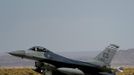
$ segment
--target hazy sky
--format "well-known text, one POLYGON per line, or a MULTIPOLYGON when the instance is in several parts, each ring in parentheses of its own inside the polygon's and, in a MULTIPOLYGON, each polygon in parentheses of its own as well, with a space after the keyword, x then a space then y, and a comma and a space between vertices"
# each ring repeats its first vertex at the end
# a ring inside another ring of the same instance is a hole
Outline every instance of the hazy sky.
POLYGON ((117 44, 118 45, 123 49, 134 48, 134 0, 0 0, 0 51, 1 53, 20 49, 27 49, 31 47, 36 45, 40 45, 45 47, 54 51, 76 51, 101 50, 111 43, 117 44))

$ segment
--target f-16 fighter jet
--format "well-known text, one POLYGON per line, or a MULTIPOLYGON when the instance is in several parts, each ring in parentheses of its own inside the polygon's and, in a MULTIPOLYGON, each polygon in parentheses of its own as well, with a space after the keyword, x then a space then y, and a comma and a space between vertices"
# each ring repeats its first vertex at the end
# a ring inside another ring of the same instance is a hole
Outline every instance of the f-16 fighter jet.
POLYGON ((29 59, 35 60, 35 67, 36 67, 35 71, 41 73, 45 74, 46 75, 115 75, 115 73, 111 70, 113 70, 110 66, 111 61, 113 58, 113 57, 117 51, 119 47, 120 46, 118 46, 114 44, 111 44, 105 48, 104 51, 103 51, 99 54, 92 60, 89 62, 80 61, 71 59, 65 57, 55 53, 43 47, 37 46, 35 46, 27 50, 21 50, 10 52, 8 53, 11 55, 18 57, 29 59))

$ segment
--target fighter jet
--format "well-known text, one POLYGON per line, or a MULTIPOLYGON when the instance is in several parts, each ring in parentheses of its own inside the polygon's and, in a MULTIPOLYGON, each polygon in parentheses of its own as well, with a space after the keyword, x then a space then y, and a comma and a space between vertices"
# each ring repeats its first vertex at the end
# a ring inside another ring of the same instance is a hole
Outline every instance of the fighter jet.
POLYGON ((75 60, 62 56, 51 51, 43 47, 39 46, 35 46, 27 50, 20 50, 9 52, 9 54, 14 56, 28 59, 35 60, 35 68, 36 66, 35 71, 41 73, 42 73, 46 75, 115 75, 115 72, 114 74, 112 67, 111 69, 110 64, 113 58, 119 47, 120 46, 118 46, 114 44, 111 44, 105 48, 104 51, 103 51, 100 53, 93 59, 89 62, 79 61, 80 60, 75 60))

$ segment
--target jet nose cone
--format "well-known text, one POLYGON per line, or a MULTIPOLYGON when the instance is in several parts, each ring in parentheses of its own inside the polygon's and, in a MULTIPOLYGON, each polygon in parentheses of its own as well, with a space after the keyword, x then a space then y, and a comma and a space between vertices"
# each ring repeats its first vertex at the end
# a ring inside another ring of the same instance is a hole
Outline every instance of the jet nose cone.
POLYGON ((24 50, 20 50, 18 51, 13 51, 8 53, 8 54, 16 56, 21 56, 25 55, 25 51, 24 50))

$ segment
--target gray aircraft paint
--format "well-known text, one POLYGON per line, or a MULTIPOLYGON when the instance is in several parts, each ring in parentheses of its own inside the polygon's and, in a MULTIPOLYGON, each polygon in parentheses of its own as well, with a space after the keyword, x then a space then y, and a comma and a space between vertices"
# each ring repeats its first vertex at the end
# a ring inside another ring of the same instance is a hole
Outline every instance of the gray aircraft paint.
MULTIPOLYGON (((92 71, 90 71, 91 74, 93 70, 93 75, 94 73, 99 74, 100 74, 99 72, 107 73, 106 75, 110 74, 107 72, 111 72, 110 66, 109 68, 112 59, 119 47, 113 44, 110 44, 109 46, 104 49, 104 51, 97 55, 93 60, 94 61, 89 62, 85 62, 76 60, 70 59, 54 53, 47 49, 46 48, 38 47, 38 50, 35 46, 35 49, 23 50, 15 51, 8 53, 10 54, 18 57, 31 59, 37 61, 39 61, 39 63, 43 62, 43 64, 46 63, 53 65, 55 68, 56 70, 56 68, 60 70, 58 71, 62 71, 63 73, 70 74, 76 74, 78 73, 82 75, 83 74, 81 73, 86 71, 87 74, 87 67, 88 68, 92 69, 92 71), (73 69, 75 68, 80 68, 78 69, 73 69), (84 69, 85 67, 86 69, 84 69), (40 48, 42 49, 39 49, 40 48)), ((104 73, 103 75, 105 75, 104 73)))
POLYGON ((109 66, 113 58, 119 47, 113 44, 111 44, 111 45, 105 48, 105 50, 96 56, 95 59, 96 60, 100 62, 103 62, 103 66, 109 66))

